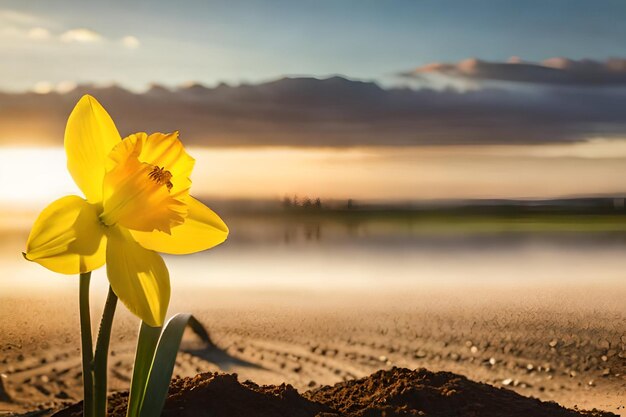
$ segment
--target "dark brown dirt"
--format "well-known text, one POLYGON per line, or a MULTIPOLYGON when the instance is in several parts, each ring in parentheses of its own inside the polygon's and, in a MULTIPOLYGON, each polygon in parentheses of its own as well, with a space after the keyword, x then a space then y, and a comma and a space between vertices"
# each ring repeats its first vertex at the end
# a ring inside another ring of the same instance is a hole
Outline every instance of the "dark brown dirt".
MULTIPOLYGON (((595 410, 590 412, 566 409, 556 404, 522 396, 512 391, 469 380, 462 376, 445 372, 432 373, 424 369, 414 370, 394 368, 390 370, 377 372, 365 378, 323 387, 300 394, 289 385, 271 386, 260 386, 248 381, 239 383, 236 375, 212 373, 200 374, 192 378, 177 379, 173 381, 162 416, 201 417, 330 417, 334 416, 359 417, 425 416, 430 417, 574 417, 579 416, 616 417, 615 414, 595 410)), ((109 413, 110 417, 124 417, 128 393, 115 393, 110 398, 109 413)), ((55 417, 82 417, 82 404, 79 403, 55 413, 55 417)))
POLYGON ((330 386, 322 387, 312 392, 305 392, 304 396, 314 401, 329 405, 341 415, 359 417, 389 416, 470 417, 538 417, 615 416, 611 413, 594 412, 583 412, 565 409, 557 404, 523 396, 509 390, 475 382, 456 374, 445 372, 432 373, 425 369, 413 370, 402 368, 394 368, 387 371, 379 371, 367 377, 330 386))
MULTIPOLYGON (((328 406, 308 400, 302 396, 291 386, 283 384, 279 386, 260 386, 249 381, 241 383, 237 380, 237 374, 202 373, 192 378, 175 379, 171 382, 169 394, 162 416, 172 417, 177 416, 185 417, 234 416, 267 417, 281 416, 300 417, 316 416, 324 412, 333 411, 328 406)), ((109 417, 125 417, 128 397, 128 392, 121 392, 112 395, 109 400, 109 417)), ((56 417, 82 417, 82 403, 78 403, 53 415, 56 417)))

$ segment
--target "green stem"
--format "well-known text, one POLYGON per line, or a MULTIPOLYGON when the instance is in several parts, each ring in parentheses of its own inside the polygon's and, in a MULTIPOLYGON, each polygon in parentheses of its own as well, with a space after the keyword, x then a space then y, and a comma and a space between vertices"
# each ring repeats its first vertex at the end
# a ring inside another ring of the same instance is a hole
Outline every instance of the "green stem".
POLYGON ((79 307, 80 315, 81 337, 82 359, 84 396, 83 405, 83 413, 84 417, 94 417, 94 383, 92 370, 93 352, 90 314, 89 301, 89 289, 91 272, 80 274, 79 289, 79 307))
POLYGON ((129 395, 127 411, 126 417, 139 417, 144 399, 148 381, 153 363, 155 353, 161 332, 162 327, 152 327, 145 324, 142 320, 137 341, 137 346, 129 395))
POLYGON ((94 404, 96 417, 105 417, 107 413, 107 367, 111 330, 118 298, 110 286, 109 289, 100 325, 96 346, 94 360, 94 404))

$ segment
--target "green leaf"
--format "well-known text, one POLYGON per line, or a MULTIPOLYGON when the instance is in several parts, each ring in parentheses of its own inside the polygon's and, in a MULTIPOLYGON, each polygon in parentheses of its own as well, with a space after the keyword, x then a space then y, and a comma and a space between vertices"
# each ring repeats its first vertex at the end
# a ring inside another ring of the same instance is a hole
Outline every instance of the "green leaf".
POLYGON ((181 313, 171 318, 166 325, 160 338, 146 388, 139 415, 141 417, 152 417, 161 415, 162 410, 166 399, 172 374, 180 344, 186 326, 191 322, 197 330, 197 320, 190 314, 181 313))
POLYGON ((126 417, 136 417, 140 415, 141 406, 144 398, 154 358, 154 354, 161 334, 161 327, 152 327, 142 322, 139 333, 130 391, 126 417))

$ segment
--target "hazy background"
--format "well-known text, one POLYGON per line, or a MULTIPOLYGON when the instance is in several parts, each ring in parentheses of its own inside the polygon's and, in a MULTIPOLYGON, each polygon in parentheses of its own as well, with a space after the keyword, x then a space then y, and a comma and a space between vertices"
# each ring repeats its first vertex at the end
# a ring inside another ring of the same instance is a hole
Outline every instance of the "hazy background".
POLYGON ((66 171, 62 139, 67 116, 81 95, 91 93, 108 109, 122 134, 177 130, 197 162, 191 191, 219 211, 231 227, 231 237, 225 246, 187 260, 169 259, 174 276, 189 284, 197 261, 209 271, 205 285, 317 288, 396 288, 447 285, 562 285, 570 280, 586 285, 622 285, 624 241, 622 222, 626 169, 626 4, 621 1, 393 1, 240 2, 214 1, 145 1, 86 3, 77 0, 33 1, 5 0, 0 7, 0 188, 3 275, 0 287, 7 289, 58 286, 41 267, 21 261, 20 253, 34 217, 49 201, 77 190, 66 171), (511 265, 523 262, 528 268, 513 272, 511 265))

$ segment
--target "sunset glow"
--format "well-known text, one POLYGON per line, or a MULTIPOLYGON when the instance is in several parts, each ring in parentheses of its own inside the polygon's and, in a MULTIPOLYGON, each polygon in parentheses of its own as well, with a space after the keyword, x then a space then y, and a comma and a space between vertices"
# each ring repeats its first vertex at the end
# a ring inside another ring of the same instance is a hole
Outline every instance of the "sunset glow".
MULTIPOLYGON (((499 146, 392 148, 308 149, 286 148, 190 148, 197 161, 192 179, 196 195, 203 197, 275 199, 295 195, 335 199, 398 200, 470 198, 548 198, 589 194, 597 195, 626 193, 622 178, 626 176, 626 141, 597 140, 578 144, 519 146, 499 146)), ((0 192, 0 202, 7 206, 34 206, 61 195, 79 193, 65 168, 65 154, 61 148, 21 148, 13 147, 0 150, 0 176, 3 182, 0 192)))

